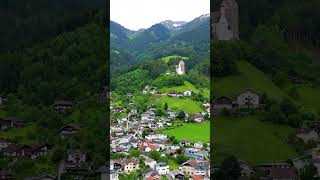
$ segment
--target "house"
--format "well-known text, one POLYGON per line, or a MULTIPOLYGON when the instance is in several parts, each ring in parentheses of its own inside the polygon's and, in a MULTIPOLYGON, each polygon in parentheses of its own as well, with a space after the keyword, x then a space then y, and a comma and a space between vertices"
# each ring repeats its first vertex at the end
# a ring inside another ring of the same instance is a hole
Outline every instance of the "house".
POLYGON ((99 167, 96 172, 100 174, 100 179, 103 180, 119 180, 119 173, 112 168, 113 164, 109 164, 109 167, 108 165, 104 165, 99 167))
POLYGON ((197 175, 208 176, 209 174, 209 162, 207 161, 190 160, 182 164, 178 169, 186 175, 197 175))
POLYGON ((204 151, 193 148, 186 148, 184 151, 184 153, 185 155, 193 158, 193 159, 202 160, 208 157, 209 154, 208 151, 204 151))
POLYGON ((176 117, 176 112, 171 110, 172 109, 168 109, 167 112, 169 116, 169 117, 174 118, 176 117))
POLYGON ((250 177, 254 174, 254 170, 251 168, 247 162, 240 160, 238 160, 241 170, 241 176, 244 177, 250 177))
POLYGON ((238 95, 236 99, 236 102, 239 108, 258 108, 260 104, 259 99, 259 95, 257 93, 250 89, 248 89, 238 95))
POLYGON ((13 128, 17 128, 25 126, 25 123, 17 118, 15 117, 8 117, 4 118, 0 118, 0 130, 5 131, 3 130, 7 130, 13 128))
POLYGON ((157 94, 158 92, 158 91, 157 87, 152 87, 150 90, 151 94, 157 94))
POLYGON ((190 144, 191 143, 187 140, 183 140, 180 142, 180 146, 183 146, 181 147, 185 146, 189 146, 190 144))
POLYGON ((183 94, 185 96, 191 96, 192 95, 192 91, 186 90, 188 91, 184 91, 183 94))
POLYGON ((139 168, 139 164, 140 160, 137 158, 130 158, 126 159, 120 159, 114 160, 110 163, 113 163, 115 170, 124 171, 122 172, 128 173, 133 172, 131 171, 138 170, 139 168))
POLYGON ((130 111, 130 115, 136 115, 138 113, 137 109, 131 109, 130 111))
POLYGON ((224 109, 231 110, 233 107, 233 100, 230 98, 225 96, 221 96, 223 97, 220 97, 214 100, 213 107, 214 110, 216 111, 220 111, 224 109))
POLYGON ((149 110, 147 111, 142 114, 141 115, 141 121, 154 120, 155 117, 155 113, 152 111, 149 110))
POLYGON ((34 159, 38 158, 40 156, 46 156, 51 146, 47 144, 34 144, 30 145, 18 144, 10 144, 6 148, 2 150, 4 156, 11 157, 25 157, 29 158, 34 159))
POLYGON ((201 142, 195 142, 193 146, 195 149, 202 149, 203 147, 203 143, 201 142))
POLYGON ((145 136, 145 139, 152 140, 158 139, 162 140, 166 140, 167 139, 167 135, 163 134, 152 134, 145 136))
POLYGON ((74 104, 72 101, 58 100, 54 102, 53 107, 56 111, 64 112, 69 110, 73 108, 74 104))
POLYGON ((0 179, 3 180, 12 180, 16 179, 15 174, 12 172, 8 170, 1 169, 0 172, 0 179))
POLYGON ((192 117, 193 121, 198 122, 199 122, 199 123, 204 121, 204 118, 202 114, 200 113, 196 113, 192 115, 192 117))
POLYGON ((9 141, 4 139, 0 139, 0 151, 3 149, 7 148, 10 144, 11 144, 13 143, 9 141))
POLYGON ((32 144, 31 147, 30 153, 30 157, 31 159, 35 159, 41 156, 43 156, 47 155, 50 149, 51 149, 51 145, 45 144, 32 144))
POLYGON ((61 128, 60 132, 60 136, 63 138, 73 135, 79 132, 81 128, 80 129, 80 124, 78 123, 74 123, 67 125, 61 128))
POLYGON ((140 146, 139 148, 141 151, 150 152, 152 150, 160 151, 160 147, 157 145, 149 143, 150 144, 140 146))
POLYGON ((169 173, 169 165, 167 163, 161 162, 163 163, 157 163, 155 166, 155 170, 161 175, 165 175, 169 173))
POLYGON ((142 92, 143 94, 147 94, 149 89, 149 86, 147 85, 143 88, 142 92))
POLYGON ((172 97, 177 97, 178 95, 178 93, 174 92, 169 92, 167 95, 167 96, 172 97))
POLYGON ((127 93, 128 98, 129 97, 133 97, 133 94, 131 93, 127 93))
POLYGON ((263 164, 255 167, 256 174, 258 175, 258 179, 266 179, 285 180, 298 180, 299 178, 295 169, 290 164, 286 163, 274 163, 272 164, 263 164))
POLYGON ((319 140, 319 136, 317 131, 315 129, 311 128, 301 128, 297 131, 296 136, 299 138, 305 142, 305 143, 317 141, 319 140))
POLYGON ((87 173, 91 168, 91 167, 87 161, 87 153, 79 149, 68 149, 67 152, 67 159, 64 164, 64 170, 62 171, 69 173, 78 173, 82 172, 83 173, 87 173))
POLYGON ((144 173, 145 180, 161 180, 161 175, 158 173, 159 172, 153 169, 149 168, 150 169, 146 169, 144 173))
POLYGON ((174 180, 184 180, 185 176, 181 171, 177 170, 173 170, 169 172, 169 177, 174 180))
POLYGON ((144 161, 145 165, 147 165, 151 168, 154 169, 156 164, 158 163, 156 161, 152 159, 147 157, 144 161))

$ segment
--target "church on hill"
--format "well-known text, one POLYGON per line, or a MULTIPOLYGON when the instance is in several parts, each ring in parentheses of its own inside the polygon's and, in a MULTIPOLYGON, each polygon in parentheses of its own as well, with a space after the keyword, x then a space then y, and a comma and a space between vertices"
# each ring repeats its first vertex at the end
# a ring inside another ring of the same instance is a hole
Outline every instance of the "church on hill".
POLYGON ((185 64, 183 60, 180 60, 178 65, 176 65, 176 74, 180 75, 184 75, 185 73, 185 64))
POLYGON ((212 29, 213 37, 218 40, 235 40, 239 39, 239 35, 238 14, 238 5, 236 1, 237 0, 223 0, 220 6, 220 10, 212 13, 211 17, 212 19, 212 29))

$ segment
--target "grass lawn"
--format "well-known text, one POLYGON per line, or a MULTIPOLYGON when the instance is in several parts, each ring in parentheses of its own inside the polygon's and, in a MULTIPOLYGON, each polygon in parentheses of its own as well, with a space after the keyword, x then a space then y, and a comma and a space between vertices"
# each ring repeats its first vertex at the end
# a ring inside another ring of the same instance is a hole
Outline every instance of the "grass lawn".
MULTIPOLYGON (((184 85, 180 86, 166 87, 159 89, 160 93, 166 93, 175 91, 176 92, 183 92, 187 90, 191 90, 192 92, 199 93, 200 91, 200 90, 196 88, 193 84, 187 81, 186 82, 185 80, 184 85)), ((201 88, 203 96, 209 99, 210 93, 210 92, 209 88, 203 88, 202 90, 201 88)))
POLYGON ((298 89, 299 98, 297 101, 306 108, 309 109, 315 110, 316 112, 320 112, 320 89, 316 89, 311 87, 305 86, 298 87, 298 89))
POLYGON ((188 113, 193 113, 200 112, 202 111, 201 104, 202 106, 201 102, 196 101, 189 98, 180 98, 174 97, 162 96, 158 99, 157 100, 161 107, 163 107, 165 103, 167 103, 169 108, 176 111, 180 111, 180 110, 184 111, 188 113))
POLYGON ((179 164, 177 164, 174 160, 170 159, 168 161, 169 168, 170 170, 179 169, 179 164))
POLYGON ((28 144, 30 143, 34 143, 35 141, 30 138, 30 134, 34 134, 35 132, 35 125, 27 125, 26 127, 20 128, 16 128, 10 129, 6 131, 0 131, 0 138, 12 140, 15 140, 19 142, 20 143, 28 144))
POLYGON ((183 123, 182 126, 164 130, 162 132, 170 136, 175 136, 178 140, 182 140, 186 139, 192 142, 200 141, 205 142, 209 142, 210 138, 210 122, 206 122, 199 124, 187 123, 183 123))
POLYGON ((238 95, 238 94, 246 89, 250 88, 255 90, 261 93, 264 92, 268 94, 268 95, 277 99, 282 99, 285 95, 281 89, 274 85, 274 83, 262 72, 249 63, 245 61, 237 61, 237 65, 239 74, 231 76, 226 77, 222 79, 217 80, 212 83, 214 91, 213 93, 217 96, 224 96, 222 95, 234 97, 238 95))
POLYGON ((274 124, 258 121, 256 117, 236 118, 238 119, 230 118, 222 118, 218 117, 220 118, 215 119, 214 132, 214 137, 215 141, 214 148, 214 152, 215 154, 213 158, 217 163, 221 163, 224 158, 229 155, 233 155, 254 165, 262 163, 269 163, 273 162, 284 161, 288 159, 296 157, 297 155, 293 148, 292 149, 288 143, 287 145, 287 139, 290 134, 294 132, 294 129, 286 126, 272 125, 274 124))
POLYGON ((190 59, 188 57, 184 57, 175 55, 170 55, 172 56, 168 56, 161 58, 161 62, 162 61, 166 63, 168 63, 171 58, 175 58, 179 57, 184 60, 190 59))

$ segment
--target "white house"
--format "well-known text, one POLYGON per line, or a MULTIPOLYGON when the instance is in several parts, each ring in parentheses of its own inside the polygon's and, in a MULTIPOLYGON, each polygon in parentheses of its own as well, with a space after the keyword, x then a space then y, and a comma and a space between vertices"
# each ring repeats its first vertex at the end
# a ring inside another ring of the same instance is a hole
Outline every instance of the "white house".
POLYGON ((155 170, 158 171, 159 174, 161 175, 165 175, 169 173, 169 166, 165 163, 159 163, 155 165, 155 170))
POLYGON ((203 147, 203 143, 201 142, 195 142, 194 144, 194 148, 198 149, 202 149, 203 147))
POLYGON ((156 161, 152 159, 147 157, 144 161, 145 165, 148 165, 150 168, 155 169, 155 167, 157 163, 156 161))
POLYGON ((252 90, 249 89, 239 94, 236 100, 237 103, 240 108, 243 107, 258 108, 259 106, 259 95, 252 90))
POLYGON ((167 135, 163 134, 152 134, 145 136, 146 139, 151 140, 159 139, 162 140, 166 140, 167 139, 167 135))
POLYGON ((184 91, 183 94, 185 96, 191 96, 192 95, 192 91, 188 90, 186 91, 184 91))
POLYGON ((169 116, 170 117, 175 118, 176 116, 176 112, 173 111, 169 109, 168 108, 167 112, 169 116))

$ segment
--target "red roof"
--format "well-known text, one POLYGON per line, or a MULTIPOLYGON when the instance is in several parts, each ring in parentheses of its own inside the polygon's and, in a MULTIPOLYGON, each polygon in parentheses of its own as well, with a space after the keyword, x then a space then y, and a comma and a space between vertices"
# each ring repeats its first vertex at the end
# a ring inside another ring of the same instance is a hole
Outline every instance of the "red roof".
POLYGON ((204 179, 204 176, 200 175, 193 175, 193 180, 200 180, 204 179))

